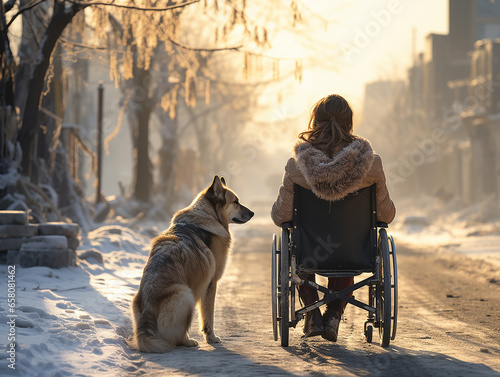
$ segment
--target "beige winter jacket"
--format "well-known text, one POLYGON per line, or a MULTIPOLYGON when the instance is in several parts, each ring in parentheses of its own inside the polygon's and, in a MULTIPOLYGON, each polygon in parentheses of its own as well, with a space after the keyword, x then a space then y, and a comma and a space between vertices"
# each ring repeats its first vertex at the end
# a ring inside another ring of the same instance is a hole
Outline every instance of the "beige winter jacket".
POLYGON ((325 153, 315 148, 308 142, 299 141, 294 148, 294 152, 286 165, 282 183, 280 187, 278 196, 272 208, 271 216, 275 224, 279 226, 285 222, 292 220, 293 209, 294 183, 311 190, 320 198, 332 201, 339 200, 348 194, 376 183, 377 219, 383 222, 390 223, 394 219, 396 211, 394 204, 390 198, 380 156, 374 153, 369 141, 358 136, 354 141, 346 145, 339 145, 332 158, 325 153))

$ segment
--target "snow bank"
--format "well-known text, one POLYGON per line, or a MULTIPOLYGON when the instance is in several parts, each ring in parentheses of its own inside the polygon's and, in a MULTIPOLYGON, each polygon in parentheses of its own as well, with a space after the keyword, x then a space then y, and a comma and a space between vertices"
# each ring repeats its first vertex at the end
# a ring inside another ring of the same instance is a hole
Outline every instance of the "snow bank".
MULTIPOLYGON (((9 347, 7 336, 11 330, 8 323, 12 318, 4 301, 0 308, 0 344, 4 344, 0 351, 0 375, 39 376, 89 376, 93 375, 114 376, 137 372, 140 368, 139 355, 126 347, 125 340, 131 333, 129 309, 131 298, 136 292, 148 253, 150 237, 120 225, 107 225, 88 233, 78 251, 79 255, 90 249, 96 249, 103 257, 103 264, 98 263, 94 258, 79 261, 79 267, 70 267, 57 270, 45 267, 21 268, 17 266, 14 274, 16 301, 14 336, 17 344, 15 356, 16 371, 9 368, 9 347)), ((9 271, 7 266, 2 266, 0 276, 5 292, 9 271)))
POLYGON ((417 200, 409 200, 396 203, 398 208, 398 214, 394 223, 390 225, 390 232, 395 238, 397 243, 400 242, 429 251, 437 251, 440 247, 444 247, 448 250, 467 255, 474 258, 483 259, 500 267, 500 212, 498 199, 492 198, 487 198, 477 205, 465 206, 460 202, 444 202, 436 198, 424 197, 417 200))

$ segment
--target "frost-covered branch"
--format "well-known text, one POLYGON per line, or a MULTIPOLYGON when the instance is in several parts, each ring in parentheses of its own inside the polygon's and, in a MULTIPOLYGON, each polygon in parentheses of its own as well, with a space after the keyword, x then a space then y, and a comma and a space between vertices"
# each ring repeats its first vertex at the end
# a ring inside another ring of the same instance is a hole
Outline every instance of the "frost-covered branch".
POLYGON ((211 48, 196 48, 187 46, 170 38, 167 39, 173 44, 183 49, 194 51, 214 52, 221 51, 238 51, 244 45, 235 46, 231 47, 211 48))
MULTIPOLYGON (((63 43, 76 47, 77 47, 94 50, 109 50, 109 48, 105 46, 101 46, 95 45, 86 44, 68 39, 60 36, 59 40, 63 43)), ((119 52, 123 52, 125 51, 121 51, 119 52)))
POLYGON ((17 0, 8 0, 4 5, 4 12, 6 13, 11 10, 14 6, 17 0))
POLYGON ((12 17, 7 25, 7 30, 13 22, 14 22, 17 17, 26 11, 31 9, 46 1, 47 0, 33 0, 25 6, 20 9, 19 10, 16 14, 12 17))
POLYGON ((131 5, 120 4, 116 3, 112 3, 96 1, 89 2, 73 0, 68 0, 68 2, 84 6, 99 5, 106 6, 110 6, 127 9, 143 11, 166 11, 184 7, 196 3, 201 0, 194 0, 178 4, 165 7, 142 7, 131 5))

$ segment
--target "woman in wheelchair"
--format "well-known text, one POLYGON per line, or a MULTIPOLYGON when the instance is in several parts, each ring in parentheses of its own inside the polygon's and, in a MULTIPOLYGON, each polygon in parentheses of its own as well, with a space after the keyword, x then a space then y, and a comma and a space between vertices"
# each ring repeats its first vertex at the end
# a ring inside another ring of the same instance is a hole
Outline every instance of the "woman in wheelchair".
MULTIPOLYGON (((279 194, 272 208, 271 216, 277 227, 293 219, 294 183, 312 191, 317 197, 330 201, 336 201, 362 188, 376 184, 377 221, 389 223, 395 218, 395 206, 390 198, 380 157, 374 152, 369 141, 359 136, 353 134, 353 112, 347 101, 339 95, 334 94, 323 98, 315 104, 312 110, 307 131, 300 133, 292 155, 286 165, 282 184, 279 189, 279 194)), ((321 336, 326 339, 336 341, 341 317, 347 302, 336 300, 329 303, 323 315, 318 308, 306 313, 304 329, 304 337, 321 336)), ((300 285, 298 294, 305 305, 309 305, 318 300, 318 291, 306 285, 300 285)), ((328 289, 337 291, 353 285, 354 277, 335 277, 328 280, 328 289)), ((303 277, 314 282, 314 274, 303 277)))

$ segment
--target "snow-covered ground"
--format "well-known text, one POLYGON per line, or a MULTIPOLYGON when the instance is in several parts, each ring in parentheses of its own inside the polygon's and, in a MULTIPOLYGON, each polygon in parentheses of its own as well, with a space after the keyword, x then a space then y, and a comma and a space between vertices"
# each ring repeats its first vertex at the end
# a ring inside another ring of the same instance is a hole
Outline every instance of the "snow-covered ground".
POLYGON ((499 203, 492 198, 475 205, 464 207, 460 202, 444 203, 440 199, 430 198, 422 198, 418 200, 408 200, 398 203, 398 215, 395 221, 390 227, 390 231, 394 238, 407 244, 434 252, 438 250, 445 250, 462 254, 474 258, 486 260, 500 268, 500 216, 499 203))
POLYGON ((119 225, 107 225, 89 233, 78 251, 94 249, 103 254, 104 264, 100 264, 96 259, 79 260, 79 267, 53 269, 44 267, 16 268, 15 273, 16 317, 9 317, 6 303, 8 266, 1 268, 2 291, 0 310, 0 338, 2 344, 6 344, 9 330, 8 322, 14 318, 16 325, 14 333, 17 344, 15 355, 15 371, 8 367, 11 363, 8 347, 2 347, 0 355, 0 375, 41 376, 60 376, 93 375, 112 376, 121 375, 125 371, 134 372, 137 368, 134 353, 127 348, 124 339, 130 335, 130 323, 129 308, 131 297, 136 292, 144 264, 147 258, 150 237, 119 225))
MULTIPOLYGON (((276 375, 311 375, 300 367, 308 361, 295 359, 287 367, 286 358, 288 353, 271 340, 271 323, 261 324, 269 319, 268 297, 255 292, 261 287, 268 295, 269 260, 267 252, 270 242, 269 234, 277 230, 270 223, 267 213, 253 220, 251 226, 234 227, 235 247, 239 253, 240 262, 230 265, 221 289, 231 290, 235 298, 220 296, 229 306, 241 301, 242 316, 251 315, 250 304, 245 294, 266 303, 257 311, 265 319, 256 323, 235 323, 231 317, 217 312, 216 328, 220 328, 225 342, 215 350, 203 342, 194 324, 190 334, 201 343, 199 349, 178 349, 171 355, 145 356, 128 348, 124 340, 131 335, 130 302, 138 287, 143 267, 146 261, 151 237, 165 226, 115 224, 101 227, 89 233, 84 239, 78 253, 93 249, 102 253, 104 264, 94 259, 79 260, 79 267, 56 269, 41 267, 16 269, 14 274, 16 302, 15 317, 11 317, 7 303, 8 278, 9 272, 7 266, 0 267, 0 345, 0 376, 111 376, 140 375, 152 372, 157 373, 171 365, 170 374, 174 369, 195 371, 201 368, 196 374, 203 375, 202 366, 189 366, 194 353, 213 366, 221 362, 225 371, 238 370, 241 376, 244 365, 259 368, 260 362, 252 363, 252 351, 256 359, 262 359, 262 367, 254 371, 276 375), (258 279, 238 270, 250 262, 265 268, 254 267, 258 279), (14 335, 17 343, 15 354, 9 352, 8 335, 14 335), (253 332, 258 339, 256 348, 246 340, 253 332), (152 362, 157 364, 153 372, 145 367, 152 362), (15 327, 10 328, 9 321, 15 318, 15 327), (14 362, 16 370, 8 368, 14 362), (254 330, 243 330, 248 326, 254 330), (236 350, 242 350, 238 356, 236 350)), ((398 242, 428 247, 429 252, 440 250, 462 253, 500 263, 500 221, 488 213, 489 209, 481 206, 462 210, 430 200, 424 205, 417 203, 401 205, 397 221, 389 228, 398 242)), ((364 345, 363 351, 368 358, 375 351, 381 358, 384 350, 364 345)), ((351 335, 355 349, 363 343, 355 330, 351 335)), ((340 354, 351 352, 346 348, 340 348, 340 354)), ((301 352, 302 344, 292 352, 301 352)), ((340 355, 333 351, 332 360, 340 355)), ((347 358, 356 364, 356 358, 347 358)))

